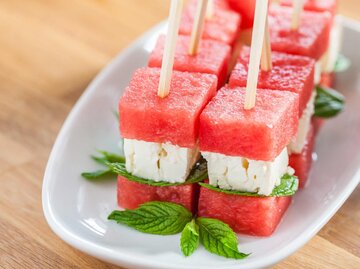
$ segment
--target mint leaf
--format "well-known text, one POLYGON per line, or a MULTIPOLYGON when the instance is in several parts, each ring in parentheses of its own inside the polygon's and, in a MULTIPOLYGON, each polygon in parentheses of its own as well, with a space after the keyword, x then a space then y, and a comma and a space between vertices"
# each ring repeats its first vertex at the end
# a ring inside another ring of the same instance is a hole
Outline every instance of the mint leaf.
POLYGON ((133 228, 144 233, 163 235, 170 235, 180 233, 188 222, 192 220, 192 214, 184 207, 175 203, 161 202, 150 202, 140 205, 136 210, 114 211, 108 216, 108 220, 114 220, 118 223, 121 223, 133 228))
POLYGON ((96 160, 101 160, 99 159, 105 160, 112 163, 116 162, 121 163, 125 163, 125 157, 117 154, 101 150, 96 150, 103 156, 102 158, 94 156, 91 157, 96 160))
POLYGON ((316 117, 327 118, 333 117, 340 113, 344 108, 345 99, 344 96, 335 90, 327 87, 321 86, 317 86, 316 88, 317 96, 316 94, 315 105, 315 112, 314 114, 316 117))
POLYGON ((187 223, 182 232, 180 242, 181 249, 183 253, 185 256, 189 256, 198 248, 199 242, 199 228, 194 219, 191 222, 187 223))
POLYGON ((286 174, 282 177, 280 185, 274 188, 273 192, 268 196, 260 195, 257 193, 248 192, 232 190, 226 190, 213 186, 209 184, 200 182, 199 184, 203 187, 207 188, 211 190, 228 194, 233 195, 245 196, 254 197, 276 197, 291 196, 295 194, 298 189, 298 179, 296 176, 292 176, 288 174, 286 174))
POLYGON ((124 177, 131 181, 137 182, 138 183, 145 184, 153 186, 176 186, 196 183, 204 180, 208 177, 207 172, 207 167, 205 159, 201 159, 194 167, 191 172, 187 180, 183 183, 171 183, 163 181, 161 181, 157 182, 152 180, 139 177, 133 175, 127 171, 124 163, 111 163, 109 162, 105 164, 107 164, 109 169, 115 173, 124 177))
POLYGON ((295 194, 298 189, 299 183, 298 177, 297 177, 293 175, 286 174, 282 177, 280 185, 276 186, 270 196, 278 197, 291 196, 295 194))
POLYGON ((245 254, 238 251, 238 243, 236 234, 233 231, 228 225, 218 220, 209 218, 199 218, 196 220, 199 226, 200 236, 200 241, 209 252, 228 258, 241 259, 245 258, 250 254, 245 254))
POLYGON ((334 67, 334 72, 343 72, 347 70, 351 65, 351 61, 348 58, 341 54, 339 54, 334 67))
POLYGON ((111 170, 107 169, 108 170, 99 170, 92 172, 85 172, 80 175, 89 180, 93 180, 98 179, 102 177, 106 177, 114 174, 111 170))
MULTIPOLYGON (((108 163, 114 163, 112 162, 121 163, 125 163, 125 157, 116 154, 101 150, 97 151, 102 155, 101 157, 95 156, 91 156, 92 159, 98 163, 103 165, 108 166, 108 163)), ((110 176, 111 175, 116 176, 116 173, 112 172, 111 169, 107 168, 107 169, 98 170, 93 172, 85 172, 81 174, 84 178, 91 180, 98 179, 110 176)))

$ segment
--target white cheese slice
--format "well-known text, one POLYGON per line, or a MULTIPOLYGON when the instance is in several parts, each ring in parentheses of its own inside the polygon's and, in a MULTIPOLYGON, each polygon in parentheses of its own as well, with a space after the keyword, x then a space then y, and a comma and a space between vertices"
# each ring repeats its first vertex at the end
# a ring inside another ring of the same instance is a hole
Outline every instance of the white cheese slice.
POLYGON ((320 84, 321 78, 322 69, 322 65, 321 58, 320 60, 315 62, 314 75, 314 84, 316 85, 320 84))
POLYGON ((207 152, 202 152, 203 157, 207 160, 208 164, 209 183, 214 186, 217 186, 222 189, 235 190, 251 192, 256 192, 261 195, 270 195, 275 187, 281 183, 281 178, 288 170, 288 162, 289 162, 287 149, 286 147, 273 162, 257 161, 241 157, 228 156, 219 153, 207 152))
POLYGON ((332 73, 333 71, 341 49, 342 37, 342 25, 341 18, 337 16, 334 19, 332 27, 330 34, 329 46, 326 52, 322 57, 320 60, 321 62, 321 69, 323 73, 332 73))
POLYGON ((288 148, 290 154, 292 153, 299 154, 301 153, 307 142, 307 137, 311 127, 311 119, 314 113, 315 107, 314 108, 314 103, 316 95, 316 92, 314 91, 310 99, 307 104, 306 108, 305 108, 299 121, 298 129, 297 133, 292 140, 289 145, 288 148))
POLYGON ((156 181, 164 181, 172 183, 183 183, 187 178, 192 168, 200 156, 198 146, 193 149, 181 147, 167 143, 160 143, 148 142, 132 139, 124 139, 124 150, 126 161, 126 170, 130 173, 136 176, 156 181))

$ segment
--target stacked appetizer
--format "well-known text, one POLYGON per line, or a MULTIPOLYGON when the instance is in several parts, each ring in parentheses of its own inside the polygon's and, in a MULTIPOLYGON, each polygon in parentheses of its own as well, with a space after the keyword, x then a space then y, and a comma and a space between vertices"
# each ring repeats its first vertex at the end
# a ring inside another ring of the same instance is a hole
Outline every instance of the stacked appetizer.
POLYGON ((199 202, 198 215, 219 219, 229 224, 236 232, 262 236, 268 236, 272 234, 291 201, 291 196, 277 197, 279 193, 274 193, 274 189, 293 174, 289 164, 287 147, 298 128, 298 121, 299 95, 288 91, 264 90, 258 91, 255 107, 250 110, 244 109, 245 97, 245 89, 240 87, 230 88, 224 87, 216 95, 201 114, 200 121, 200 149, 208 164, 209 184, 202 184, 199 202))
MULTIPOLYGON (((344 101, 341 96, 333 91, 319 90, 320 74, 332 74, 339 48, 339 33, 334 17, 336 1, 328 1, 322 6, 319 1, 307 1, 303 10, 298 1, 293 7, 285 0, 278 5, 268 5, 267 0, 258 0, 255 14, 250 14, 255 8, 255 2, 216 0, 191 0, 182 12, 181 0, 173 0, 170 15, 170 21, 167 35, 161 35, 149 57, 148 66, 136 70, 119 103, 120 132, 124 140, 125 159, 105 154, 105 158, 97 160, 108 166, 109 170, 118 174, 118 205, 129 212, 151 201, 169 202, 179 204, 201 218, 210 218, 222 221, 238 233, 260 236, 270 236, 275 230, 299 186, 304 187, 310 172, 315 139, 314 115, 335 116, 341 109, 341 105, 331 112, 326 105, 344 101), (247 10, 246 27, 253 24, 250 18, 255 17, 251 47, 243 46, 239 52, 236 46, 241 27, 241 16, 231 8, 235 6, 237 10, 247 10), (236 67, 232 70, 231 60, 236 56, 236 67), (316 109, 327 112, 317 114, 316 109)), ((242 258, 247 256, 233 249, 218 255, 242 258)), ((111 215, 110 219, 129 224, 129 215, 124 222, 119 211, 111 215)), ((196 224, 192 223, 192 230, 196 234, 196 224)))
MULTIPOLYGON (((299 126, 295 136, 289 142, 288 148, 290 156, 290 166, 294 168, 299 179, 301 188, 305 185, 311 165, 314 140, 314 130, 311 119, 314 113, 314 102, 315 98, 314 85, 314 77, 315 61, 308 57, 288 54, 277 52, 272 52, 272 69, 268 71, 261 71, 258 82, 258 89, 269 89, 293 92, 299 95, 299 114, 300 118, 299 122, 299 126)), ((250 51, 248 47, 243 47, 236 66, 231 75, 229 82, 229 87, 246 87, 248 73, 249 53, 250 51)))
MULTIPOLYGON (((330 36, 326 51, 323 55, 320 60, 319 68, 321 69, 321 84, 329 87, 333 86, 334 73, 337 60, 339 56, 341 45, 342 28, 340 19, 336 15, 337 4, 338 0, 306 0, 304 4, 304 10, 322 13, 326 13, 330 16, 331 26, 330 36)), ((287 0, 283 0, 279 3, 284 6, 292 6, 294 1, 287 0)))
POLYGON ((119 205, 125 208, 135 208, 145 202, 156 200, 180 203, 192 211, 196 203, 195 197, 197 184, 187 184, 186 180, 200 156, 198 144, 199 122, 200 113, 211 98, 215 95, 217 84, 217 79, 216 75, 175 71, 172 76, 169 95, 165 98, 160 98, 157 94, 160 77, 160 69, 154 68, 143 68, 136 71, 119 104, 120 126, 121 134, 124 139, 124 150, 126 161, 126 171, 132 175, 152 181, 159 181, 178 184, 174 186, 153 186, 134 182, 120 175, 118 179, 118 199, 119 205))

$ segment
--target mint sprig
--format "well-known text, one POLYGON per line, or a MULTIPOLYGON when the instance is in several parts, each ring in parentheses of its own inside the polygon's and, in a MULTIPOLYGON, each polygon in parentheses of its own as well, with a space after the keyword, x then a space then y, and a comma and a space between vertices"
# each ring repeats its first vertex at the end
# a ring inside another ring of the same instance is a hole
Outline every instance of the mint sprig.
MULTIPOLYGON (((92 159, 98 163, 105 166, 109 166, 106 164, 115 162, 118 163, 125 163, 125 157, 121 156, 117 154, 106 151, 100 150, 97 151, 102 155, 100 156, 91 156, 92 159)), ((96 180, 98 179, 116 175, 110 168, 106 167, 106 169, 102 169, 91 172, 84 172, 80 175, 89 180, 96 180)))
POLYGON ((205 159, 202 159, 198 162, 197 162, 186 181, 183 183, 171 183, 164 181, 158 181, 158 182, 133 175, 127 171, 124 163, 105 163, 112 172, 122 176, 131 181, 143 184, 160 187, 172 186, 176 186, 196 183, 204 180, 208 177, 207 170, 207 165, 205 159))
POLYGON ((199 242, 199 228, 197 224, 194 219, 191 222, 187 223, 183 230, 181 235, 180 242, 181 249, 183 253, 185 256, 189 256, 198 248, 199 242))
POLYGON ((214 254, 222 256, 227 258, 240 259, 246 258, 249 254, 245 254, 238 251, 238 240, 236 235, 232 229, 226 224, 219 220, 201 217, 197 218, 193 218, 192 213, 181 205, 167 202, 159 202, 155 201, 140 205, 137 209, 120 211, 116 210, 111 213, 108 217, 109 220, 113 220, 118 223, 126 225, 144 233, 162 235, 173 235, 181 232, 180 244, 181 250, 185 256, 190 256, 198 247, 200 242, 204 245, 205 249, 214 254))
POLYGON ((344 96, 335 90, 324 86, 317 86, 316 89, 316 93, 317 93, 315 101, 315 111, 314 115, 317 117, 324 118, 330 118, 335 116, 341 112, 344 108, 345 99, 344 96))
POLYGON ((239 252, 238 247, 238 242, 237 237, 233 230, 226 224, 216 219, 206 218, 201 218, 201 217, 196 220, 199 226, 200 236, 200 241, 209 252, 228 258, 239 259, 243 259, 250 255, 239 252))
POLYGON ((114 175, 114 174, 110 169, 106 169, 104 170, 99 170, 91 172, 85 172, 81 174, 83 177, 89 180, 95 180, 101 178, 108 177, 114 175))
POLYGON ((150 202, 142 205, 134 210, 114 211, 109 215, 108 219, 127 225, 137 230, 145 233, 163 235, 170 235, 180 233, 188 222, 192 220, 192 214, 184 207, 175 203, 161 202, 150 202))
POLYGON ((295 194, 298 189, 298 184, 299 186, 298 177, 287 174, 285 174, 281 179, 281 183, 273 189, 273 191, 269 196, 259 195, 258 193, 239 191, 233 190, 229 190, 221 189, 219 188, 206 183, 200 182, 199 184, 203 187, 207 188, 211 190, 228 194, 233 195, 245 196, 252 197, 278 197, 291 196, 295 194))

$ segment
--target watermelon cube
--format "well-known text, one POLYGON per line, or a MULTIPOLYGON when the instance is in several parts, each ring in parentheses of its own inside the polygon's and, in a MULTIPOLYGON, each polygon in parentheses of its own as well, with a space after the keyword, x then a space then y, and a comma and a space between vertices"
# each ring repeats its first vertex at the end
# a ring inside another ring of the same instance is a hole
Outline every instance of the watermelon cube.
POLYGON ((314 148, 315 140, 315 130, 314 125, 312 125, 307 137, 307 142, 305 146, 300 154, 291 154, 289 157, 289 166, 293 168, 295 171, 295 175, 298 177, 299 181, 299 188, 303 188, 306 184, 313 161, 312 156, 314 148))
POLYGON ((193 184, 174 186, 166 186, 160 187, 143 184, 126 179, 125 177, 119 176, 118 179, 118 187, 117 191, 118 205, 123 208, 128 209, 135 209, 140 205, 147 202, 154 201, 162 201, 171 202, 183 205, 186 208, 194 213, 196 211, 199 189, 199 184, 193 184))
MULTIPOLYGON (((329 12, 333 15, 335 15, 337 7, 337 0, 305 0, 304 3, 304 9, 309 11, 322 12, 328 11, 329 12)), ((280 4, 284 6, 292 6, 293 4, 293 0, 281 0, 280 4)))
POLYGON ((202 217, 206 217, 218 219, 226 223, 237 233, 259 236, 269 236, 274 232, 291 201, 291 197, 251 197, 227 194, 201 187, 198 210, 198 215, 202 217))
MULTIPOLYGON (((272 60, 273 68, 270 72, 260 71, 258 83, 258 88, 262 89, 281 90, 293 92, 299 95, 299 103, 300 101, 299 110, 301 116, 312 94, 314 86, 314 71, 315 61, 308 57, 286 54, 285 53, 273 52, 272 55, 272 60)), ((242 48, 237 64, 231 74, 229 83, 230 87, 246 87, 248 71, 250 48, 246 46, 242 48)))
POLYGON ((291 139, 297 132, 299 116, 298 110, 299 104, 299 96, 292 92, 269 90, 262 90, 257 92, 256 106, 250 110, 244 110, 245 94, 245 89, 240 87, 232 88, 224 87, 218 91, 217 95, 212 100, 206 107, 200 117, 200 133, 199 138, 201 151, 220 153, 229 156, 239 156, 253 160, 272 161, 278 156, 289 143, 291 139))
POLYGON ((256 1, 254 0, 241 1, 237 0, 228 0, 230 7, 236 11, 241 14, 242 20, 241 28, 244 29, 251 28, 253 25, 255 11, 255 7, 256 1))
POLYGON ((182 147, 191 148, 195 148, 198 140, 199 116, 203 109, 216 92, 217 78, 215 75, 209 74, 182 72, 174 71, 172 78, 169 95, 163 99, 157 96, 160 74, 160 69, 156 68, 141 68, 135 72, 119 103, 120 125, 120 129, 121 133, 124 138, 140 140, 148 142, 169 143, 182 147))
POLYGON ((321 74, 320 85, 327 86, 325 87, 333 88, 334 86, 335 79, 335 75, 332 71, 332 73, 323 73, 321 74))
MULTIPOLYGON (((216 75, 218 78, 218 87, 221 87, 225 82, 227 78, 227 73, 231 50, 230 46, 221 42, 210 40, 202 40, 197 54, 193 56, 188 54, 188 51, 191 37, 180 35, 177 43, 174 64, 174 70, 182 71, 206 73, 216 75)), ((148 66, 151 67, 161 67, 165 42, 165 36, 161 35, 158 40, 155 48, 150 55, 148 66)))
MULTIPOLYGON (((231 10, 222 8, 218 5, 214 7, 213 14, 211 18, 207 18, 205 22, 202 38, 207 39, 216 40, 233 46, 237 38, 239 29, 240 28, 241 18, 239 14, 231 10)), ((192 30, 197 7, 197 1, 191 1, 186 7, 183 13, 180 25, 179 33, 183 35, 191 35, 192 30)))
POLYGON ((326 51, 328 46, 331 26, 330 14, 326 13, 319 13, 307 11, 302 11, 300 21, 300 28, 296 31, 292 30, 291 27, 292 8, 272 5, 269 11, 269 24, 272 50, 292 54, 306 56, 319 60, 326 51))

